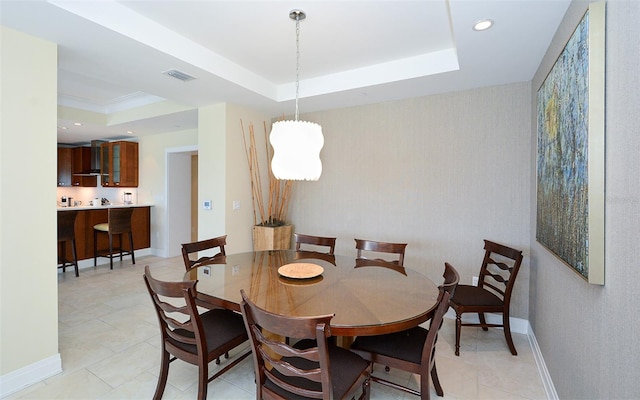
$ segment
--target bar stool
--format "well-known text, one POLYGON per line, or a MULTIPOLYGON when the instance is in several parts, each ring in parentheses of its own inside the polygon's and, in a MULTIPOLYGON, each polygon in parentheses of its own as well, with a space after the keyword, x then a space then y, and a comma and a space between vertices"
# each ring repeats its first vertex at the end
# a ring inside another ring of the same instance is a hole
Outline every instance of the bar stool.
POLYGON ((124 255, 131 255, 133 264, 135 264, 134 248, 132 231, 131 218, 133 212, 133 208, 108 208, 108 222, 94 225, 94 266, 97 266, 97 256, 110 258, 110 269, 113 269, 113 258, 119 255, 121 263, 124 255), (109 249, 98 251, 98 233, 104 233, 108 234, 109 244, 109 249), (126 232, 129 237, 130 250, 126 251, 123 248, 123 236, 126 232), (119 235, 119 247, 114 249, 113 246, 113 235, 119 235))
POLYGON ((58 268, 62 268, 63 272, 66 272, 66 266, 74 266, 75 272, 75 276, 78 277, 79 273, 77 261, 77 257, 75 235, 75 221, 78 214, 77 209, 72 211, 57 211, 57 228, 58 230, 57 235, 58 245, 61 246, 58 259, 58 268), (66 257, 66 242, 70 241, 71 243, 73 261, 68 260, 66 257))

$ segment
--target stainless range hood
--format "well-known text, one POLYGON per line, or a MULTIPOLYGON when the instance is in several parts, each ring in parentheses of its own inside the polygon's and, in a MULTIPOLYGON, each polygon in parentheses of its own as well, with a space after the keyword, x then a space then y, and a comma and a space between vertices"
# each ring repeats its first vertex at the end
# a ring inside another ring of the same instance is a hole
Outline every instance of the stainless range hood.
POLYGON ((101 176, 101 149, 100 147, 102 143, 106 143, 106 141, 96 140, 91 141, 90 166, 89 171, 84 171, 81 173, 76 173, 72 175, 79 176, 101 176))

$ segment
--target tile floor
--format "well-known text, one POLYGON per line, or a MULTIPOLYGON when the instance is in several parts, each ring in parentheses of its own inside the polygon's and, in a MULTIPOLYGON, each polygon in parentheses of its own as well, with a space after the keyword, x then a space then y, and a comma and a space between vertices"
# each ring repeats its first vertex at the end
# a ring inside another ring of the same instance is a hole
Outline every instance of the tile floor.
MULTIPOLYGON (((138 258, 136 266, 127 261, 114 263, 114 271, 109 270, 108 265, 81 269, 79 278, 75 278, 73 272, 59 273, 59 350, 62 358, 63 372, 11 395, 9 399, 152 399, 159 370, 159 331, 155 315, 142 278, 144 266, 150 265, 156 277, 166 280, 180 280, 184 271, 171 266, 169 260, 151 256, 138 258)), ((446 318, 439 337, 437 353, 438 372, 446 400, 467 399, 547 399, 526 335, 514 334, 514 340, 519 353, 518 357, 510 356, 501 331, 493 329, 486 332, 473 328, 463 329, 461 356, 457 357, 453 354, 454 324, 452 320, 446 318)), ((251 357, 208 385, 208 399, 251 399, 255 397, 254 379, 251 357)), ((171 364, 164 399, 195 399, 197 394, 197 367, 178 361, 171 364)), ((414 396, 373 383, 371 393, 371 399, 419 399, 414 396)), ((390 373, 397 380, 417 386, 416 376, 393 369, 390 373)), ((431 398, 439 399, 431 387, 431 398)), ((385 374, 383 369, 376 367, 377 374, 385 374)))

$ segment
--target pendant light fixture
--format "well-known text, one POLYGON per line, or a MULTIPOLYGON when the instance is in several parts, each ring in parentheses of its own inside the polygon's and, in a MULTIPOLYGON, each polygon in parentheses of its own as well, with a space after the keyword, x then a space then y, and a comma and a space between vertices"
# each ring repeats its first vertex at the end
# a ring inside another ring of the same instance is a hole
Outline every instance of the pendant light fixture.
POLYGON ((274 150, 271 168, 275 178, 283 180, 307 180, 314 181, 319 179, 322 171, 322 166, 320 158, 320 152, 324 144, 324 140, 321 126, 315 123, 298 120, 299 114, 298 102, 299 98, 299 77, 300 55, 299 45, 300 21, 307 17, 302 10, 292 10, 288 17, 296 21, 296 84, 295 107, 295 120, 280 121, 273 123, 270 138, 270 142, 274 150))

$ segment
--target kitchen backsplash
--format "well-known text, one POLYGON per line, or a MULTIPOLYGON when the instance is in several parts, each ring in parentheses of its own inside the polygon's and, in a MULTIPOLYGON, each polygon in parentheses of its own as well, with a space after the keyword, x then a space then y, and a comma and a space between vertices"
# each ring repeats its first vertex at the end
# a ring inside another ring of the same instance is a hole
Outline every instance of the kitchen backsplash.
POLYGON ((125 192, 132 193, 132 204, 138 204, 138 190, 135 188, 114 188, 92 187, 57 187, 57 202, 59 207, 63 196, 72 198, 72 205, 77 202, 78 206, 82 205, 85 206, 90 205, 91 200, 95 198, 106 198, 113 204, 120 204, 124 203, 123 196, 125 192))

